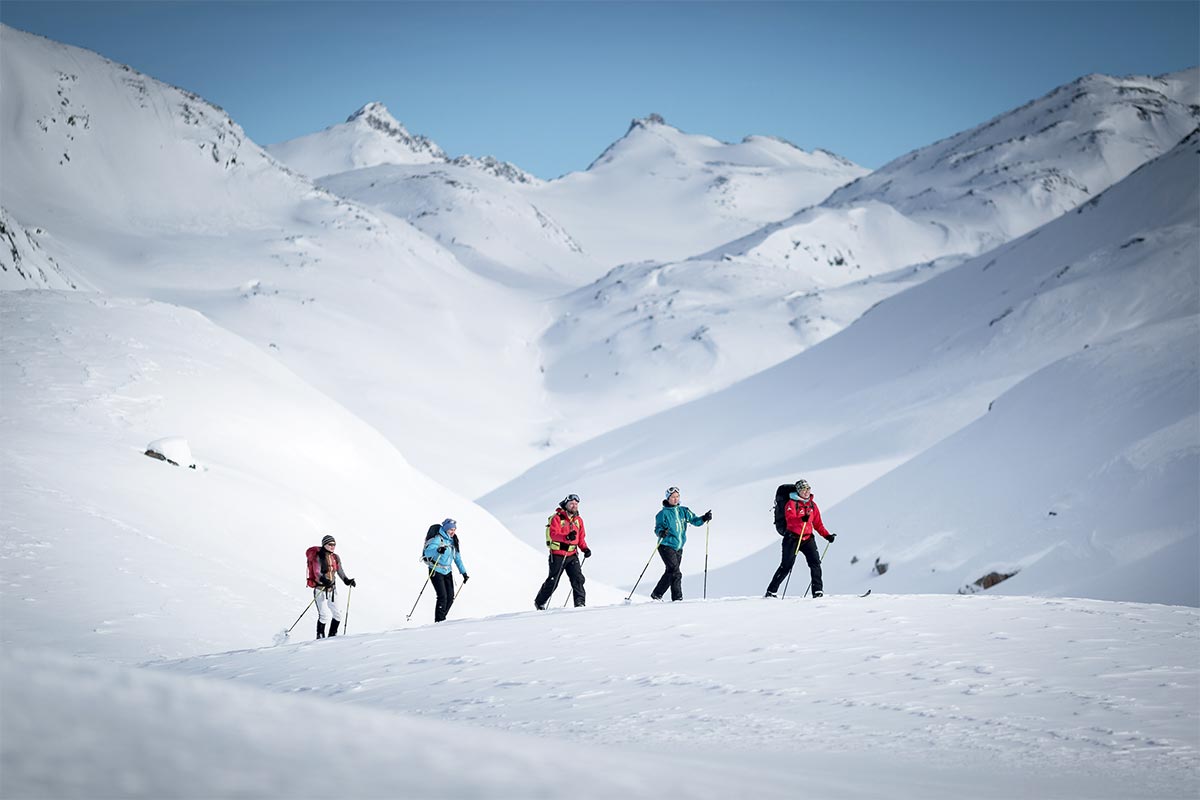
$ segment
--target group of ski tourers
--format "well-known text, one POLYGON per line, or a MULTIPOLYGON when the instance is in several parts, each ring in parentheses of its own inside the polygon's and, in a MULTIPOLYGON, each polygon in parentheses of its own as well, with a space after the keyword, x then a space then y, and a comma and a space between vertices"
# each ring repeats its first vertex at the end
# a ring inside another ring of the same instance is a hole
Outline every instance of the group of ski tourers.
MULTIPOLYGON (((831 543, 836 535, 825 528, 809 482, 802 479, 792 484, 783 484, 776 490, 775 527, 781 538, 781 562, 771 579, 764 596, 777 597, 781 583, 790 575, 798 554, 803 554, 810 570, 813 597, 823 597, 821 561, 814 535, 818 533, 831 543)), ((573 493, 564 497, 546 523, 545 540, 548 551, 548 575, 533 600, 537 610, 545 610, 564 573, 569 579, 575 608, 585 606, 586 595, 582 561, 592 555, 579 507, 580 497, 573 493)), ((680 503, 680 488, 668 487, 654 523, 656 550, 666 568, 649 597, 660 602, 669 589, 672 601, 683 600, 681 563, 689 525, 702 526, 712 520, 712 510, 698 515, 680 503)), ((336 636, 343 619, 343 605, 338 598, 335 577, 351 588, 357 585, 355 579, 346 577, 333 536, 326 535, 320 545, 307 549, 308 583, 318 610, 317 639, 336 636)), ((452 568, 456 566, 464 586, 469 579, 462 560, 456 521, 449 518, 428 528, 421 558, 429 570, 426 583, 433 585, 436 596, 434 622, 444 621, 456 596, 452 568)))

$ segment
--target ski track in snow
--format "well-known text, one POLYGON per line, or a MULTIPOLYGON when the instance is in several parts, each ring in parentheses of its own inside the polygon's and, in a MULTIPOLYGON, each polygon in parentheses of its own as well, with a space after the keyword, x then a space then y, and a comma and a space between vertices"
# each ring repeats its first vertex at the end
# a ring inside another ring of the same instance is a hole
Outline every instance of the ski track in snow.
POLYGON ((1193 609, 1077 600, 915 596, 846 596, 817 601, 742 599, 508 615, 343 640, 195 658, 164 665, 170 671, 238 681, 281 693, 315 695, 337 702, 585 743, 626 746, 640 751, 683 750, 730 763, 792 753, 854 753, 859 766, 920 762, 926 777, 948 774, 965 765, 1047 786, 1062 778, 1083 782, 1081 796, 1183 796, 1200 788, 1197 696, 1200 617, 1193 609))

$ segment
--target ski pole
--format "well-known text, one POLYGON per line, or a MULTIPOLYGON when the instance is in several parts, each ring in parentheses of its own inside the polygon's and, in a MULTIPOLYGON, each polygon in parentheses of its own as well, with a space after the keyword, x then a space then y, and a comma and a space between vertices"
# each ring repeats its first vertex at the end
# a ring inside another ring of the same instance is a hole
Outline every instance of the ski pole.
POLYGON ((348 632, 348 625, 350 609, 350 602, 352 594, 353 585, 347 588, 347 599, 344 623, 342 632, 345 636, 348 632))
POLYGON ((704 572, 703 593, 702 597, 706 600, 707 578, 709 547, 709 539, 710 523, 706 523, 706 542, 705 559, 704 572))
POLYGON ((315 602, 316 597, 314 593, 314 597, 306 607, 302 613, 293 624, 292 626, 288 628, 284 635, 289 634, 299 622, 306 614, 315 602))
MULTIPOLYGON (((825 554, 826 554, 831 543, 827 541, 827 543, 821 555, 820 562, 823 562, 825 554)), ((813 586, 810 578, 810 582, 804 593, 803 597, 807 597, 809 590, 813 586)))
POLYGON ((646 564, 630 592, 630 595, 625 598, 625 602, 629 603, 636 589, 649 566, 663 539, 663 537, 659 537, 654 549, 651 554, 646 564))
POLYGON ((412 609, 406 617, 406 621, 410 621, 412 616, 415 612, 424 590, 429 583, 435 567, 431 565, 426 581, 423 585, 414 604, 412 609))
POLYGON ((465 579, 459 586, 454 595, 451 601, 451 604, 457 600, 457 598, 465 586, 467 581, 465 579))

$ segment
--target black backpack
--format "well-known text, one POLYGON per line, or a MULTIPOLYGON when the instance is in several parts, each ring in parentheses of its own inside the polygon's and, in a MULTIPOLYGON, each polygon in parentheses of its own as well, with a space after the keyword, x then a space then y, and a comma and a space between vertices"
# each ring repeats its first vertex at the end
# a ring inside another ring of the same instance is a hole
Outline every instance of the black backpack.
MULTIPOLYGON (((425 538, 426 543, 439 532, 441 525, 435 523, 428 528, 425 538)), ((457 536, 452 536, 451 539, 452 544, 455 550, 461 553, 461 547, 457 538, 457 536)))
POLYGON ((778 487, 775 494, 774 511, 774 524, 778 534, 782 536, 787 534, 786 520, 784 515, 785 507, 790 498, 789 496, 795 489, 795 484, 783 484, 778 487))

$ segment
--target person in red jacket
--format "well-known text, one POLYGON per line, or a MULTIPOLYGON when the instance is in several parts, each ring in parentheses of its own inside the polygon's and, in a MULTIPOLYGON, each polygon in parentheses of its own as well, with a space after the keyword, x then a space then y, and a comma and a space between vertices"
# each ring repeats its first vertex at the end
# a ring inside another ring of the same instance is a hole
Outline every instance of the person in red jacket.
POLYGON ((343 617, 343 607, 338 601, 336 590, 335 576, 340 577, 343 583, 351 587, 357 586, 355 579, 346 576, 339 556, 335 553, 336 541, 332 535, 325 535, 320 546, 310 547, 307 552, 308 569, 307 584, 313 590, 318 612, 317 639, 326 638, 326 625, 330 624, 328 636, 336 636, 343 617))
POLYGON ((819 552, 813 535, 815 530, 831 543, 837 535, 830 532, 824 526, 809 483, 802 479, 795 483, 796 491, 791 493, 784 509, 787 533, 783 536, 781 563, 772 578, 766 592, 765 597, 775 597, 780 585, 793 568, 798 550, 803 553, 810 569, 813 597, 823 597, 822 571, 819 552))
POLYGON ((549 549, 549 574, 535 598, 535 607, 539 610, 544 610, 548 601, 556 589, 563 572, 567 572, 572 588, 575 608, 585 606, 584 578, 578 553, 582 551, 584 558, 590 557, 591 551, 587 545, 584 521, 577 511, 580 500, 578 494, 569 494, 560 503, 553 515, 549 518, 546 528, 546 543, 549 549))

